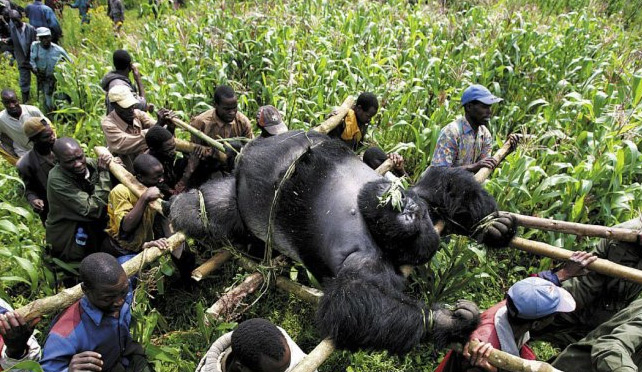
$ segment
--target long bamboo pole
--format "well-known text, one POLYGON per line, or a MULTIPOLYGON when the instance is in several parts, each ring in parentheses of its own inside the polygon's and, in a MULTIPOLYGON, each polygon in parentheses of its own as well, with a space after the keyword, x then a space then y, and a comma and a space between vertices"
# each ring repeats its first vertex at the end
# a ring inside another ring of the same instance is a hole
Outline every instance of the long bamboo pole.
MULTIPOLYGON (((80 299, 83 294, 80 283, 72 288, 68 288, 55 295, 36 300, 16 310, 19 313, 24 317, 27 322, 34 319, 42 317, 42 316, 59 312, 67 308, 80 299)), ((156 260, 165 253, 172 251, 180 246, 185 240, 185 235, 179 232, 168 237, 169 249, 165 250, 155 247, 148 248, 139 253, 133 258, 122 265, 127 275, 131 276, 137 273, 146 265, 156 260)))
POLYGON ((336 109, 336 114, 332 116, 316 127, 312 129, 320 133, 327 134, 331 131, 338 126, 348 113, 354 104, 354 97, 348 96, 344 101, 341 106, 336 109))
MULTIPOLYGON (((506 141, 502 147, 492 156, 497 162, 498 166, 504 160, 506 156, 512 152, 512 146, 510 141, 506 141)), ((477 182, 481 183, 485 181, 492 173, 495 168, 488 168, 484 167, 477 172, 474 177, 477 182)))
MULTIPOLYGON (((128 171, 122 166, 114 161, 109 162, 109 169, 114 176, 122 183, 126 186, 139 198, 148 189, 143 185, 128 171)), ((93 149, 98 156, 105 155, 111 155, 107 147, 97 146, 93 149)), ((160 200, 156 200, 148 205, 149 207, 157 211, 158 213, 162 214, 162 208, 160 200)))
POLYGON ((200 281, 211 273, 219 268, 233 256, 228 250, 224 250, 219 252, 198 267, 192 271, 191 276, 195 281, 200 281))
POLYGON ((330 339, 324 339, 305 357, 300 361, 292 371, 293 372, 310 372, 314 371, 331 355, 335 348, 333 341, 330 339))
MULTIPOLYGON (((569 260, 573 251, 557 247, 544 243, 530 240, 518 237, 515 237, 510 241, 509 246, 520 250, 539 255, 561 260, 569 260)), ((625 279, 637 283, 642 284, 642 271, 627 266, 621 265, 605 259, 598 258, 595 262, 587 266, 588 269, 608 276, 625 279)))
POLYGON ((217 150, 224 153, 225 149, 223 145, 219 142, 203 133, 203 132, 195 128, 176 117, 171 117, 171 121, 176 125, 189 132, 217 150))
MULTIPOLYGON (((502 351, 498 349, 494 349, 491 353, 488 359, 490 364, 500 369, 512 372, 562 372, 545 362, 533 360, 527 360, 502 351)), ((471 351, 480 343, 472 339, 469 343, 469 351, 471 351)), ((457 344, 453 349, 461 353, 463 349, 462 344, 457 344)))
POLYGON ((642 244, 642 232, 638 230, 634 230, 622 228, 576 223, 529 216, 513 213, 509 213, 516 219, 518 225, 547 231, 552 231, 583 236, 606 238, 631 243, 642 244))

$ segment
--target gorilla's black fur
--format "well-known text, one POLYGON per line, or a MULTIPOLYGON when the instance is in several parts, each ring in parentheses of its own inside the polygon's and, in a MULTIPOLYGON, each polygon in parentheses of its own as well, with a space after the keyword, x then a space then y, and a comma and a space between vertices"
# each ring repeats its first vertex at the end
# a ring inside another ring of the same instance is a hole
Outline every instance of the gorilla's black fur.
POLYGON ((426 337, 433 337, 443 345, 449 341, 462 341, 478 322, 478 314, 474 304, 461 304, 454 312, 437 306, 432 313, 427 306, 403 294, 405 278, 396 270, 399 265, 426 263, 439 247, 439 237, 434 230, 431 219, 439 215, 455 221, 460 225, 458 232, 468 233, 482 218, 496 210, 495 202, 467 173, 445 169, 430 170, 416 186, 402 192, 401 212, 394 210, 390 204, 380 205, 380 198, 392 184, 375 173, 339 141, 331 141, 327 136, 312 132, 293 131, 277 136, 258 139, 245 146, 236 166, 234 177, 212 181, 200 187, 209 221, 206 226, 199 216, 200 198, 196 191, 178 196, 173 203, 171 218, 175 227, 197 237, 209 237, 214 240, 233 239, 245 231, 264 241, 270 236, 275 249, 303 263, 322 283, 325 292, 318 309, 318 325, 322 336, 334 339, 338 347, 348 349, 384 349, 394 353, 405 353, 426 337), (436 325, 430 327, 431 313, 436 325))

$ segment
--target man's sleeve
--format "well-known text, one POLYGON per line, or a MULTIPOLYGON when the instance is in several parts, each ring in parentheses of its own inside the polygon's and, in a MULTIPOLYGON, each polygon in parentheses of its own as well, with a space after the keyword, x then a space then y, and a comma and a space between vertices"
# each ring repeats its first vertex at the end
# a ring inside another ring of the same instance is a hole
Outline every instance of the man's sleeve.
POLYGON ((25 186, 25 195, 28 201, 30 202, 34 200, 39 198, 37 194, 34 190, 37 183, 30 171, 29 167, 24 165, 19 162, 16 167, 18 172, 19 177, 21 178, 25 186))
POLYGON ((76 216, 67 216, 69 220, 86 221, 91 221, 100 218, 108 199, 110 182, 108 172, 100 171, 99 180, 94 189, 94 193, 91 195, 83 191, 78 189, 61 179, 49 179, 48 186, 48 192, 54 192, 62 205, 66 205, 67 209, 75 212, 76 216))
POLYGON ((254 138, 254 134, 253 134, 251 122, 249 120, 245 115, 241 115, 241 122, 243 134, 246 138, 252 139, 254 138))
POLYGON ((74 355, 79 352, 70 340, 66 339, 55 333, 50 333, 45 343, 40 364, 44 372, 68 372, 69 364, 74 355))
POLYGON ((432 157, 431 166, 440 167, 452 167, 454 162, 454 157, 456 153, 457 149, 457 142, 454 133, 452 133, 448 127, 442 129, 440 134, 432 157))
POLYGON ((35 58, 36 60, 36 53, 38 43, 37 45, 35 42, 31 44, 30 51, 30 62, 32 69, 36 69, 37 68, 35 58))
POLYGON ((492 156, 491 152, 492 150, 492 136, 488 130, 484 126, 485 129, 485 133, 483 141, 480 155, 480 159, 484 159, 492 156))
POLYGON ((638 369, 631 356, 642 346, 642 319, 638 316, 614 329, 610 334, 603 335, 595 340, 591 350, 591 358, 596 372, 637 372, 638 369))
POLYGON ((106 116, 103 120, 101 124, 105 137, 105 139, 108 147, 113 153, 126 155, 140 153, 146 148, 146 143, 144 137, 146 132, 142 132, 139 134, 130 134, 121 130, 110 120, 106 116))
POLYGON ((119 188, 115 188, 110 192, 109 197, 109 202, 112 212, 110 216, 110 226, 113 231, 118 231, 118 238, 126 239, 128 237, 123 235, 123 232, 120 227, 123 219, 134 207, 129 200, 127 191, 123 189, 119 188))
MULTIPOLYGON (((204 133, 204 129, 205 125, 203 121, 197 116, 197 117, 192 118, 191 122, 190 120, 190 125, 195 128, 204 133)), ((203 141, 198 137, 192 134, 189 140, 193 143, 201 145, 205 145, 204 141, 203 141)))
POLYGON ((155 120, 146 112, 139 110, 135 110, 136 116, 140 121, 142 125, 143 128, 149 128, 155 125, 156 124, 156 120, 155 120))

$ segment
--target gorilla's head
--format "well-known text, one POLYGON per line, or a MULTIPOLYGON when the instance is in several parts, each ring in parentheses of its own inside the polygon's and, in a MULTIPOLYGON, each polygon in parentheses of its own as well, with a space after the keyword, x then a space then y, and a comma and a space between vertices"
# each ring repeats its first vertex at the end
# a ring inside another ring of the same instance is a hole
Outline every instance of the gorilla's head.
POLYGON ((382 196, 388 192, 392 184, 384 179, 367 183, 359 192, 359 208, 371 234, 388 259, 398 265, 405 264, 416 264, 427 262, 439 247, 439 237, 435 231, 425 202, 415 192, 408 190, 399 190, 399 198, 393 207, 392 199, 382 203, 382 196))

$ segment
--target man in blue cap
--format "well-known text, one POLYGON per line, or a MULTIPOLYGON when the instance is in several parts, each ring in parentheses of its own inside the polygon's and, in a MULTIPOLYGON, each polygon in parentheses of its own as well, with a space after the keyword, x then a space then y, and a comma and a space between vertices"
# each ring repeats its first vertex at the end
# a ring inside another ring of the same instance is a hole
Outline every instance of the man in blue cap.
POLYGON ((595 261, 596 257, 587 252, 577 251, 572 255, 570 259, 560 270, 556 271, 555 281, 551 281, 551 272, 540 272, 537 276, 524 279, 513 285, 508 291, 505 299, 482 313, 479 327, 469 337, 480 342, 470 353, 466 344, 463 355, 452 351, 447 354, 434 372, 475 371, 484 371, 495 372, 498 370, 488 362, 488 358, 493 349, 499 349, 510 354, 529 360, 536 360, 536 355, 526 344, 530 338, 530 331, 545 327, 552 321, 555 314, 568 313, 574 311, 576 307, 576 303, 572 295, 566 290, 560 286, 560 282, 582 275, 586 274, 586 267, 595 261))
POLYGON ((497 161, 491 156, 492 138, 487 127, 491 117, 491 105, 502 101, 502 98, 497 97, 484 87, 480 85, 472 85, 463 92, 461 103, 465 111, 465 115, 455 120, 442 129, 434 152, 431 165, 438 167, 461 167, 471 172, 476 172, 484 167, 493 168, 497 165, 497 161))

